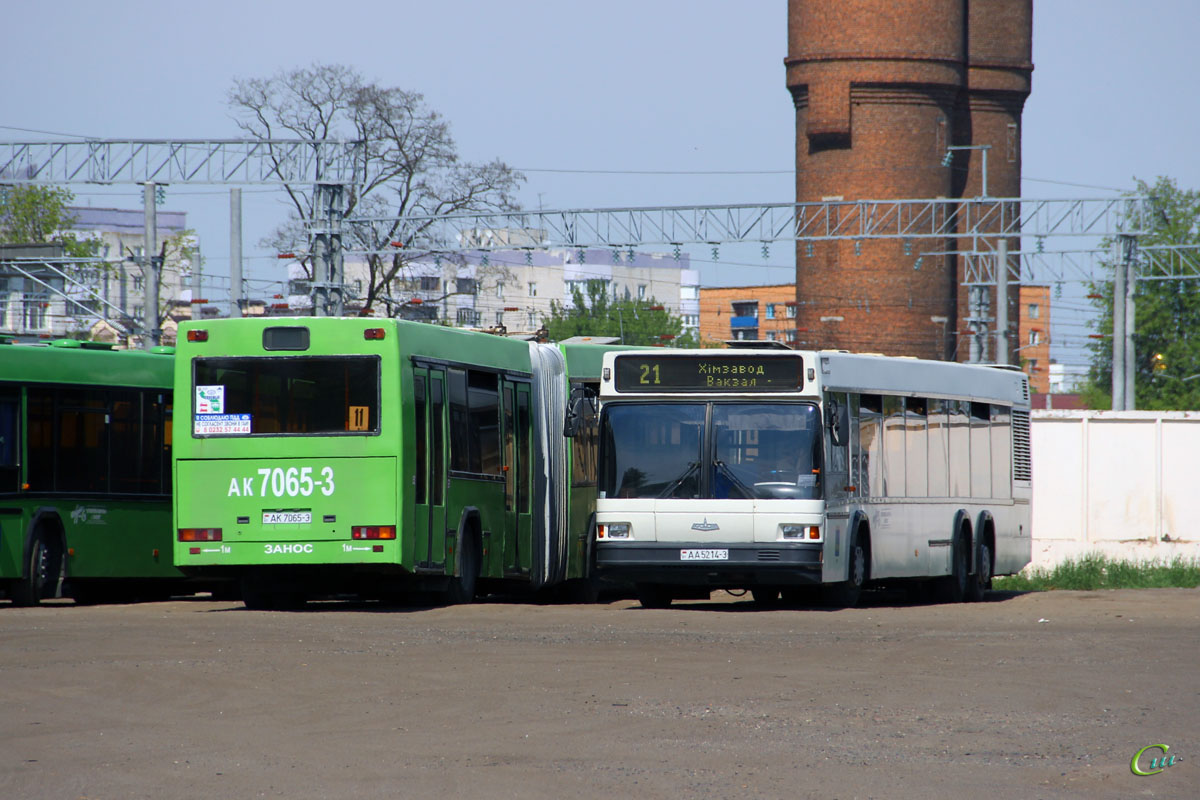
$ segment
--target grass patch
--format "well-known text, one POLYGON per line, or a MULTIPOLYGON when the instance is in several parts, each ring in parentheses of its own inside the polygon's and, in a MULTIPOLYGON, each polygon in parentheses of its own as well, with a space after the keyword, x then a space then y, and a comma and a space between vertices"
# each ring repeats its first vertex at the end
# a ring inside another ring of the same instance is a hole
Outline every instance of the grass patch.
POLYGON ((1200 559, 1177 556, 1170 561, 1133 562, 1118 560, 1098 554, 1090 554, 1077 559, 1070 559, 1052 568, 1037 568, 1028 573, 994 579, 993 585, 996 590, 1011 591, 1087 590, 1137 588, 1195 588, 1200 585, 1200 559))

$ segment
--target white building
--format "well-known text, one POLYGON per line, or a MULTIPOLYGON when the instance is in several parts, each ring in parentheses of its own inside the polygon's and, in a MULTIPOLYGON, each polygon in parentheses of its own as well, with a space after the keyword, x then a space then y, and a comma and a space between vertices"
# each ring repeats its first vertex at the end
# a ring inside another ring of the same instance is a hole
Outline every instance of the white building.
POLYGON ((1088 367, 1066 365, 1055 362, 1050 362, 1048 369, 1049 390, 1051 394, 1071 394, 1081 391, 1086 384, 1088 376, 1088 367))
MULTIPOLYGON (((144 255, 145 240, 144 236, 145 218, 143 210, 88 207, 68 207, 67 212, 73 219, 70 231, 80 241, 97 241, 97 264, 93 267, 75 267, 71 273, 80 283, 65 282, 62 290, 75 301, 61 304, 58 312, 46 320, 44 334, 55 336, 77 331, 89 331, 101 338, 118 338, 118 329, 106 323, 112 321, 127 328, 144 324, 146 277, 140 262, 144 255)), ((178 256, 176 248, 169 248, 160 276, 160 316, 177 299, 190 299, 185 293, 186 282, 190 275, 191 264, 178 256)), ((156 222, 157 238, 152 255, 159 255, 164 241, 186 231, 186 213, 158 210, 156 222)))
MULTIPOLYGON (((386 302, 375 301, 374 315, 391 314, 413 319, 446 320, 457 326, 486 328, 504 326, 510 331, 536 331, 550 314, 552 301, 570 307, 574 287, 586 292, 587 281, 602 280, 611 298, 652 300, 683 319, 687 330, 699 329, 699 271, 691 269, 688 254, 646 253, 629 249, 511 249, 426 256, 413 262, 387 286, 386 302)), ((367 281, 366 262, 346 260, 347 309, 363 302, 367 281)), ((293 301, 295 309, 311 307, 303 281, 293 281, 293 301)))

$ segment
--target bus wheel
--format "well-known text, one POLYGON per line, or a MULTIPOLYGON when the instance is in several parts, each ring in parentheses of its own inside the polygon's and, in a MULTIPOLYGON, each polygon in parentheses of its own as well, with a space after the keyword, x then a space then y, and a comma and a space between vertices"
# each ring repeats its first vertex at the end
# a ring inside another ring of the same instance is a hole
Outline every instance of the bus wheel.
POLYGON ((266 579, 257 575, 250 574, 243 577, 241 581, 241 599, 246 608, 253 611, 267 611, 276 609, 275 601, 276 596, 266 579))
POLYGON ((847 581, 823 587, 822 596, 827 604, 835 607, 852 608, 858 604, 868 576, 868 553, 862 533, 858 532, 855 536, 849 552, 851 557, 847 581))
POLYGON ((57 597, 62 578, 63 566, 62 551, 57 537, 42 528, 35 533, 30 552, 26 576, 16 582, 11 594, 14 605, 21 606, 37 605, 43 600, 57 597))
POLYGON ((574 604, 594 604, 598 602, 600 594, 600 585, 598 580, 594 577, 567 580, 562 587, 561 595, 566 602, 574 604))
POLYGON ((963 602, 967 597, 969 577, 969 564, 966 544, 967 536, 961 532, 952 542, 952 570, 950 575, 936 579, 936 598, 943 603, 954 603, 963 602))
POLYGON ((772 608, 780 605, 780 592, 779 588, 763 587, 750 589, 750 592, 755 605, 764 608, 772 608))
POLYGON ((459 555, 459 575, 451 577, 449 584, 443 595, 445 603, 452 605, 467 604, 474 601, 481 560, 478 537, 471 531, 461 543, 459 555))
POLYGON ((670 607, 673 597, 668 587, 657 584, 646 584, 640 583, 635 585, 635 593, 642 607, 650 609, 660 609, 670 607))
POLYGON ((966 599, 971 602, 978 602, 983 600, 986 593, 991 586, 992 558, 991 551, 986 542, 981 542, 978 547, 976 555, 977 571, 969 579, 966 591, 966 599))

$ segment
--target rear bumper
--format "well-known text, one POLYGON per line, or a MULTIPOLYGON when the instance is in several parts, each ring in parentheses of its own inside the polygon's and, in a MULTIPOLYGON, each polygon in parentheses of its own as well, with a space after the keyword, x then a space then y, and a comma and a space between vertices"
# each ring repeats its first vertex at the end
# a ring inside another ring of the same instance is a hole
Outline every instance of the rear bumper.
POLYGON ((618 580, 680 585, 694 585, 729 588, 762 585, 812 585, 821 583, 823 543, 756 543, 752 544, 631 542, 621 544, 596 542, 596 566, 602 577, 618 580), (725 559, 683 560, 682 553, 686 550, 719 550, 728 553, 725 559))

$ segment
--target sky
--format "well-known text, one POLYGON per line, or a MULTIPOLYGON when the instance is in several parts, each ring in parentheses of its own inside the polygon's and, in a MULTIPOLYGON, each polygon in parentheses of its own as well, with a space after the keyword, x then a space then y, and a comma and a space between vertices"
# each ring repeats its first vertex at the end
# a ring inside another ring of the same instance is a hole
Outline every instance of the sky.
MULTIPOLYGON (((359 0, 341 17, 326 2, 265 0, 192 2, 124 0, 109 4, 62 0, 55 3, 12 3, 5 13, 6 41, 0 51, 0 141, 38 141, 67 137, 150 139, 238 138, 225 98, 235 78, 260 77, 319 62, 348 64, 379 84, 416 91, 449 120, 462 157, 478 162, 499 158, 527 175, 517 198, 528 209, 788 202, 793 198, 794 113, 785 84, 786 0, 609 0, 601 4, 538 0, 420 3, 359 0)), ((1023 197, 1101 197, 1132 188, 1134 178, 1174 177, 1182 188, 1200 188, 1200 104, 1195 102, 1200 67, 1200 5, 1191 0, 1035 0, 1032 90, 1023 115, 1023 197)), ((166 209, 186 211, 202 242, 207 272, 228 272, 228 189, 212 186, 168 187, 166 209)), ((705 249, 690 253, 705 285, 791 282, 794 262, 790 247, 776 246, 767 254, 726 248, 715 261, 705 249)), ((243 192, 244 248, 248 274, 264 281, 283 278, 281 262, 257 243, 287 215, 281 192, 248 186, 243 192)), ((141 188, 73 185, 77 204, 139 208, 141 188)))

